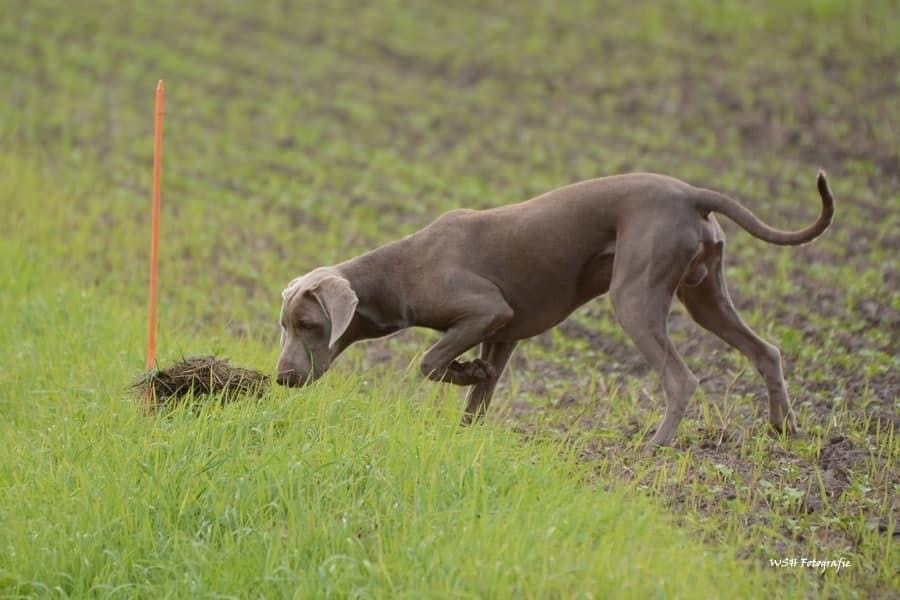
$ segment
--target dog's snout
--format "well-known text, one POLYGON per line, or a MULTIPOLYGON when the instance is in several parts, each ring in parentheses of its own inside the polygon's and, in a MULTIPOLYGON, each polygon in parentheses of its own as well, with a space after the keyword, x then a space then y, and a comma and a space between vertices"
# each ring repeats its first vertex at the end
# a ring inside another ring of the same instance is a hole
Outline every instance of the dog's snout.
POLYGON ((286 370, 284 371, 279 371, 276 378, 276 381, 279 385, 291 387, 299 387, 305 384, 307 378, 303 376, 295 370, 286 370))

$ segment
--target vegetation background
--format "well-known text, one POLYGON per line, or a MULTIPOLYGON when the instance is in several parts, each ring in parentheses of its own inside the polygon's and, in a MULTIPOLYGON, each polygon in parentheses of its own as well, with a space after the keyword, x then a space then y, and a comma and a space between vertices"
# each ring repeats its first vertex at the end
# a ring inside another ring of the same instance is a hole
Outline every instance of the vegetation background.
POLYGON ((895 596, 898 592, 898 342, 900 330, 900 153, 900 8, 891 0, 600 2, 157 2, 0 0, 0 206, 5 224, 0 253, 0 596, 281 596, 534 597, 895 596), (616 324, 605 299, 588 304, 562 325, 519 348, 485 426, 459 431, 460 390, 419 382, 414 365, 434 333, 414 332, 352 348, 313 389, 272 391, 262 400, 144 417, 126 386, 142 372, 153 91, 159 77, 167 81, 160 363, 212 351, 267 372, 275 365, 279 292, 290 278, 416 230, 450 207, 482 208, 520 200, 574 180, 633 170, 664 172, 733 194, 769 223, 792 229, 812 221, 819 207, 813 182, 818 167, 827 168, 837 200, 836 224, 822 240, 798 249, 768 247, 725 222, 729 236, 727 277, 745 320, 781 348, 803 434, 786 440, 765 433, 764 387, 745 359, 695 327, 678 305, 672 309, 672 335, 702 382, 672 449, 643 457, 639 445, 664 408, 658 383, 616 324), (850 561, 841 570, 770 566, 785 558, 850 561))

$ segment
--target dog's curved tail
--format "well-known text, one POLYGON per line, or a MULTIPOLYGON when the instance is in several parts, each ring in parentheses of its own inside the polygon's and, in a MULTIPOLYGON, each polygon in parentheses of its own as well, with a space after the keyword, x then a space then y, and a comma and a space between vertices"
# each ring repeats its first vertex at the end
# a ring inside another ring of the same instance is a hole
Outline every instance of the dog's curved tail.
POLYGON ((774 228, 763 222, 750 211, 736 200, 713 190, 697 188, 697 192, 692 199, 696 208, 703 213, 716 212, 726 216, 756 238, 778 245, 798 245, 810 242, 822 234, 832 222, 834 211, 834 201, 824 171, 820 170, 817 177, 817 186, 822 202, 822 210, 817 220, 806 228, 795 231, 787 231, 774 228))

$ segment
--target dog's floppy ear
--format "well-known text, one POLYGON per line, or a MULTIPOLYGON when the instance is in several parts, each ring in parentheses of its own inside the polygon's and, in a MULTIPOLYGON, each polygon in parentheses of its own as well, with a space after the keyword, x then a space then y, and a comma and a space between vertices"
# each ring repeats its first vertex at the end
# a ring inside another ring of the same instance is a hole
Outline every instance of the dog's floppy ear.
POLYGON ((351 321, 358 303, 358 297, 351 287, 348 280, 339 275, 328 275, 316 283, 310 290, 328 316, 331 323, 331 331, 329 343, 329 348, 333 348, 336 342, 346 330, 351 321))

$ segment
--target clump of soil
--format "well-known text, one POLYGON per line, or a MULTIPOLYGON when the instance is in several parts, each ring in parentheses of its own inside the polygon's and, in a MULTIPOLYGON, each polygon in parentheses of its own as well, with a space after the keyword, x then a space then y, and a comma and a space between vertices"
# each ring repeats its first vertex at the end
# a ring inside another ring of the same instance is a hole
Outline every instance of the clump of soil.
POLYGON ((270 381, 268 376, 259 372, 234 366, 226 359, 220 359, 214 356, 189 357, 167 368, 148 372, 132 385, 132 388, 148 398, 148 404, 152 410, 167 405, 173 405, 187 397, 219 396, 223 402, 233 401, 244 395, 259 396, 268 388, 270 381))
POLYGON ((832 502, 838 499, 850 484, 852 474, 858 465, 865 461, 867 454, 865 450, 854 445, 845 435, 835 435, 824 445, 818 459, 818 465, 821 470, 823 490, 818 486, 812 486, 803 503, 803 510, 808 513, 820 511, 824 507, 823 494, 832 502))
POLYGON ((864 461, 867 454, 865 450, 856 446, 846 437, 842 435, 834 435, 822 449, 818 461, 824 477, 829 495, 835 498, 839 497, 848 486, 856 466, 864 461))

